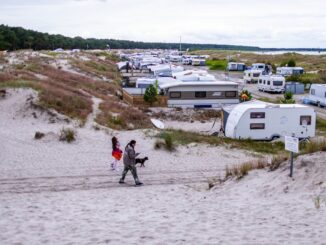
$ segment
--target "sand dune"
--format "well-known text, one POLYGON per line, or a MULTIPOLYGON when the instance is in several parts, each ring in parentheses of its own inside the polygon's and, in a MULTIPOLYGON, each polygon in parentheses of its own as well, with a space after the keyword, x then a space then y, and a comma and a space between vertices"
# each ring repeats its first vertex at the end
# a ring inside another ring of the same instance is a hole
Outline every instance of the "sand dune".
MULTIPOLYGON (((296 244, 326 244, 326 206, 325 199, 326 154, 322 153, 300 157, 296 162, 294 181, 287 176, 288 170, 285 166, 274 172, 264 170, 254 171, 240 181, 230 180, 208 191, 208 181, 223 175, 225 167, 252 159, 252 155, 240 150, 192 144, 188 146, 179 146, 176 152, 157 151, 153 149, 155 138, 149 136, 155 133, 141 130, 133 131, 94 130, 92 126, 94 114, 90 116, 86 126, 80 129, 74 122, 67 122, 64 117, 50 115, 29 107, 30 96, 36 98, 37 94, 30 89, 23 90, 10 90, 7 98, 0 100, 0 236, 1 244, 296 244), (109 171, 110 154, 111 150, 110 139, 113 135, 118 136, 123 147, 131 139, 137 139, 137 151, 150 158, 145 168, 138 168, 139 175, 145 186, 138 188, 133 187, 133 180, 129 174, 125 185, 117 184, 121 173, 109 171), (58 141, 58 135, 62 127, 70 127, 77 131, 77 141, 71 144, 58 141), (33 138, 36 131, 47 133, 44 139, 37 140, 33 138), (322 198, 321 208, 316 209, 313 200, 318 196, 322 198)), ((93 99, 95 108, 99 101, 93 99)))

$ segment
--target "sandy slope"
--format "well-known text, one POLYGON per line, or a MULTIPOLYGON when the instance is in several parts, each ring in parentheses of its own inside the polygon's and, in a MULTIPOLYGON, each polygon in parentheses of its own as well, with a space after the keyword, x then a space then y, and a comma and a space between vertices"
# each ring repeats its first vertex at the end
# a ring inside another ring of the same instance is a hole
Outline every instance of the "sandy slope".
MULTIPOLYGON (((139 131, 115 132, 96 131, 91 126, 92 114, 85 128, 75 128, 79 136, 75 143, 69 144, 58 141, 58 133, 62 127, 75 127, 61 119, 52 119, 45 113, 37 112, 36 119, 32 114, 34 110, 29 108, 27 100, 34 92, 30 90, 10 91, 9 97, 0 101, 0 237, 1 244, 174 244, 325 244, 326 204, 318 210, 314 207, 313 198, 317 195, 324 196, 325 184, 325 153, 307 157, 315 163, 297 164, 295 181, 289 179, 283 169, 270 173, 264 171, 254 172, 240 182, 230 181, 209 191, 207 189, 207 180, 223 174, 224 167, 245 161, 253 157, 242 151, 201 145, 191 145, 187 147, 179 147, 176 152, 154 151, 153 146, 155 139, 150 137, 150 133, 139 131), (133 180, 128 176, 126 185, 118 185, 119 173, 111 172, 108 165, 110 161, 110 135, 118 135, 123 146, 131 139, 137 139, 137 150, 151 158, 144 168, 138 168, 140 177, 146 186, 139 188, 132 187, 133 180), (33 138, 35 131, 48 133, 44 139, 36 142, 33 138), (315 185, 315 179, 319 184, 315 185)), ((100 101, 94 100, 95 105, 100 101)))

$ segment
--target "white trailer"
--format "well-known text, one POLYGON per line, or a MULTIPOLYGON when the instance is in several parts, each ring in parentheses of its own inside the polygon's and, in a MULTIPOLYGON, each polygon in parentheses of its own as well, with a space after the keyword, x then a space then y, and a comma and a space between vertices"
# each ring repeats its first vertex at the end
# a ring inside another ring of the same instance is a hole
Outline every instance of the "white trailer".
POLYGON ((245 83, 257 83, 261 74, 262 74, 262 70, 252 69, 244 71, 244 76, 243 78, 245 83))
POLYGON ((316 113, 313 108, 302 105, 294 104, 280 104, 280 105, 265 103, 242 103, 234 107, 228 115, 226 122, 226 125, 224 125, 226 137, 237 139, 268 140, 272 140, 278 138, 282 138, 285 136, 292 136, 300 138, 307 138, 315 136, 316 122, 316 113))
POLYGON ((286 82, 284 77, 279 75, 261 75, 259 78, 257 86, 259 91, 274 93, 284 93, 285 89, 286 82))
POLYGON ((316 105, 325 107, 326 105, 326 84, 312 84, 310 88, 309 96, 306 98, 308 101, 308 102, 316 105))
POLYGON ((245 63, 239 63, 233 62, 229 62, 228 65, 228 67, 227 67, 229 71, 243 71, 247 68, 246 67, 245 63))
POLYGON ((237 104, 239 103, 238 90, 238 84, 233 82, 222 81, 206 82, 196 81, 198 82, 184 82, 176 80, 176 81, 171 83, 167 83, 159 85, 160 89, 162 89, 168 98, 168 106, 171 107, 194 108, 220 108, 224 105, 237 104))
POLYGON ((301 67, 277 67, 276 72, 276 74, 284 76, 299 75, 303 74, 304 73, 304 69, 301 67))

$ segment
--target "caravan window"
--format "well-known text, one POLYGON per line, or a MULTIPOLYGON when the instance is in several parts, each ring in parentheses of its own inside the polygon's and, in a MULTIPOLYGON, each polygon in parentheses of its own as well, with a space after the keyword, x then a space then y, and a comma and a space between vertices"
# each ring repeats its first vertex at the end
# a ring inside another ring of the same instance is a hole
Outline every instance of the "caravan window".
POLYGON ((206 96, 206 92, 205 91, 201 91, 199 92, 195 92, 195 97, 198 98, 205 98, 206 96))
POLYGON ((250 112, 250 117, 251 119, 258 118, 265 118, 265 112, 252 112, 251 114, 250 112))
POLYGON ((300 116, 300 125, 305 125, 303 126, 310 125, 311 125, 311 116, 300 116))
POLYGON ((263 84, 266 84, 266 81, 264 79, 263 84))
POLYGON ((282 86, 283 85, 283 81, 274 81, 273 84, 275 86, 282 86))
POLYGON ((267 85, 270 85, 270 81, 267 81, 267 85))
POLYGON ((315 89, 311 89, 311 95, 315 95, 315 89))
POLYGON ((250 125, 250 129, 253 130, 260 130, 265 129, 265 124, 263 123, 251 123, 250 125))
POLYGON ((236 97, 237 96, 237 92, 235 91, 226 91, 225 93, 225 97, 232 98, 236 97))
POLYGON ((181 98, 181 92, 170 92, 170 98, 181 98))
POLYGON ((259 83, 260 84, 262 84, 262 80, 260 78, 259 83))

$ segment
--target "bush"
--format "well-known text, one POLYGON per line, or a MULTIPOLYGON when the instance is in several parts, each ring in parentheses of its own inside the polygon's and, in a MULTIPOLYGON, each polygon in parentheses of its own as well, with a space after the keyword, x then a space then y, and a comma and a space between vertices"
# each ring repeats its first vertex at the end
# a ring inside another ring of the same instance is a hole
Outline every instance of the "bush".
POLYGON ((209 69, 212 70, 226 70, 227 68, 227 61, 225 60, 207 60, 206 63, 207 66, 209 66, 209 69))
POLYGON ((240 165, 236 165, 231 168, 226 167, 225 172, 225 180, 229 178, 230 177, 235 177, 238 179, 240 179, 248 174, 251 170, 258 169, 263 169, 267 166, 269 165, 267 160, 265 159, 258 159, 258 160, 251 162, 247 162, 243 163, 240 165))
POLYGON ((146 90, 144 96, 144 100, 150 104, 151 105, 155 102, 157 101, 157 97, 158 93, 157 89, 152 83, 146 90))
POLYGON ((154 147, 156 149, 160 149, 164 148, 169 151, 173 151, 175 150, 175 146, 173 138, 171 134, 165 132, 160 135, 161 139, 156 141, 154 147))
POLYGON ((293 93, 290 91, 288 91, 284 93, 284 97, 281 101, 281 103, 286 104, 294 104, 295 102, 295 100, 293 98, 293 93))
POLYGON ((289 68, 290 67, 296 67, 296 63, 295 60, 291 59, 290 59, 287 64, 289 68))
POLYGON ((62 128, 60 134, 59 140, 61 141, 65 141, 69 143, 70 143, 76 140, 76 132, 72 129, 70 129, 62 128))
POLYGON ((281 164, 282 163, 288 160, 289 159, 288 155, 281 155, 277 156, 274 156, 271 161, 271 163, 269 167, 270 170, 273 171, 277 169, 278 169, 281 164))
POLYGON ((34 139, 38 139, 37 140, 42 138, 46 135, 44 133, 40 132, 36 132, 34 138, 34 139))
POLYGON ((240 102, 244 102, 249 101, 253 98, 252 97, 251 93, 247 90, 243 90, 240 94, 239 96, 240 102))

